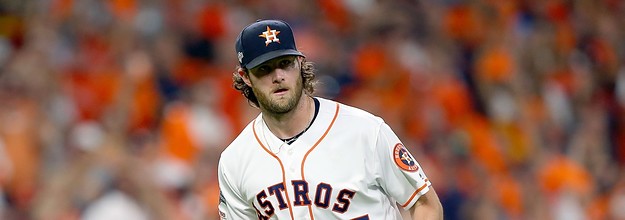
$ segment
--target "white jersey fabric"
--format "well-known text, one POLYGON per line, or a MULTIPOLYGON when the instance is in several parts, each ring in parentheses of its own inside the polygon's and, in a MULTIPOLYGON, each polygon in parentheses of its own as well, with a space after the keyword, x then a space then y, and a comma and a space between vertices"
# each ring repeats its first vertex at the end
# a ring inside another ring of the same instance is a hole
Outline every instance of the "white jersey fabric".
POLYGON ((231 144, 221 154, 218 171, 219 176, 220 196, 219 210, 222 219, 317 219, 321 220, 334 219, 402 219, 396 203, 407 209, 413 206, 419 197, 426 193, 431 185, 424 172, 391 129, 382 119, 362 110, 333 101, 321 98, 316 98, 320 103, 318 115, 307 131, 289 146, 270 132, 261 115, 251 122, 231 144))

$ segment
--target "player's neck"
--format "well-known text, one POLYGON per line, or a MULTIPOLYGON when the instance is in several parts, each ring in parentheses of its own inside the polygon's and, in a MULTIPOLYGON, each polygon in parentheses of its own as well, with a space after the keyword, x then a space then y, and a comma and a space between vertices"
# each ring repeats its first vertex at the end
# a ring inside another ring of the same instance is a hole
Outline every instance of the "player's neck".
POLYGON ((263 119, 267 125, 271 132, 279 138, 284 139, 290 138, 298 134, 307 128, 314 116, 315 106, 313 98, 307 95, 303 95, 295 109, 289 112, 281 114, 269 114, 263 111, 263 119))

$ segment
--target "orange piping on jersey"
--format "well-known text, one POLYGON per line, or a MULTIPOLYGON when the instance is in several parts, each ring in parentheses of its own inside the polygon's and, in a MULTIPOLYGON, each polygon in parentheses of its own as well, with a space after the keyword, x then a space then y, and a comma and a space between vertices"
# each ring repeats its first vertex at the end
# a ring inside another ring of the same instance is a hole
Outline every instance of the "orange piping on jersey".
POLYGON ((293 220, 294 220, 293 210, 292 209, 290 199, 288 192, 286 188, 286 179, 285 174, 284 167, 280 159, 263 145, 256 132, 255 127, 256 127, 255 123, 255 119, 253 123, 252 122, 252 127, 254 135, 257 141, 265 151, 273 157, 279 162, 282 172, 283 185, 284 183, 285 185, 285 192, 284 190, 287 200, 287 204, 291 218, 293 220))
POLYGON ((427 181, 426 183, 415 191, 407 202, 401 205, 401 206, 405 208, 414 198, 417 194, 427 186, 427 181))
MULTIPOLYGON (((301 165, 301 170, 302 180, 306 181, 305 180, 304 169, 304 165, 307 157, 316 147, 325 137, 328 133, 329 131, 332 127, 338 115, 339 109, 339 105, 340 104, 336 103, 336 110, 332 120, 330 124, 324 133, 318 140, 304 156, 301 165)), ((309 214, 311 218, 311 220, 314 220, 314 217, 312 213, 312 209, 311 206, 308 206, 309 214)))

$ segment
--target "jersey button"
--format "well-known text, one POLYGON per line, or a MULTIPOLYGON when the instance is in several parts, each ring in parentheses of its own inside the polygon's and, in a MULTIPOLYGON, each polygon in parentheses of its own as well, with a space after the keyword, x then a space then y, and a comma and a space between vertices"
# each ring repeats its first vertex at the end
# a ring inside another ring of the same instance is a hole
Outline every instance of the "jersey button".
POLYGON ((289 154, 287 155, 292 155, 293 153, 293 149, 288 149, 287 153, 289 154))

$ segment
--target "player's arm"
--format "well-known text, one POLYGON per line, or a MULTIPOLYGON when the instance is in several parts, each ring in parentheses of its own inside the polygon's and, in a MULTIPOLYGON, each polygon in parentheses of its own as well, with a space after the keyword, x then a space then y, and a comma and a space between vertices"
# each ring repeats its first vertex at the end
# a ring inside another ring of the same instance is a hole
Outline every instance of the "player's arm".
POLYGON ((221 158, 218 167, 218 177, 220 193, 218 209, 221 220, 242 219, 252 219, 257 218, 256 214, 251 206, 249 206, 247 202, 244 201, 232 183, 232 182, 228 177, 228 173, 221 158))
POLYGON ((388 125, 383 123, 380 127, 376 145, 380 168, 379 174, 381 174, 380 182, 381 186, 389 195, 397 200, 399 205, 409 211, 413 219, 442 219, 443 211, 438 197, 426 175, 424 170, 403 145, 399 139, 388 125))
POLYGON ((443 213, 442 206, 438 197, 433 187, 430 187, 429 191, 420 197, 413 206, 409 209, 412 219, 429 220, 443 220, 443 213))

